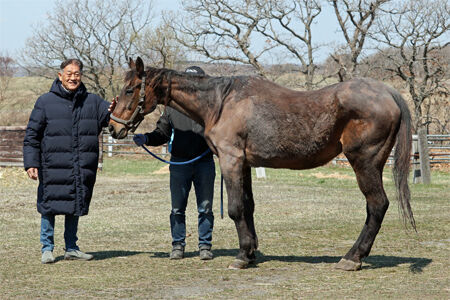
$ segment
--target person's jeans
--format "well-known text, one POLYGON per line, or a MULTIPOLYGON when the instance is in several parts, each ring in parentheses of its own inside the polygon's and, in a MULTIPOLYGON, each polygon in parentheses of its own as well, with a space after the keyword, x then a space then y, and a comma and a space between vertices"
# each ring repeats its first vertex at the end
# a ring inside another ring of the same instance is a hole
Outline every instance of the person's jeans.
MULTIPOLYGON (((55 219, 55 215, 41 215, 41 224, 40 241, 42 245, 42 252, 47 251, 53 251, 54 247, 54 235, 55 219)), ((79 218, 78 216, 70 215, 65 215, 65 232, 64 230, 65 247, 66 251, 80 250, 76 244, 77 240, 78 240, 77 235, 78 222, 79 218)))
MULTIPOLYGON (((199 247, 203 245, 210 247, 211 246, 214 217, 212 209, 213 203, 215 172, 215 165, 213 159, 207 159, 198 161, 185 165, 170 165, 170 184, 172 208, 170 216, 170 220, 172 239, 172 245, 180 244, 185 246, 186 229, 185 218, 185 212, 187 205, 188 197, 193 182, 197 199, 198 223, 199 247)), ((171 161, 184 161, 183 159, 179 159, 172 157, 171 161)))

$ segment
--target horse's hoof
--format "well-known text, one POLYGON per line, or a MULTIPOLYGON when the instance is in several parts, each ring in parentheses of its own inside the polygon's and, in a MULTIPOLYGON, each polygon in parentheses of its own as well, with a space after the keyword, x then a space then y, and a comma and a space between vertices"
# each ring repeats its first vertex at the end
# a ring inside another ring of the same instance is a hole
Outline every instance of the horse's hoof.
POLYGON ((361 269, 361 262, 358 263, 353 261, 342 258, 336 265, 335 268, 347 271, 357 271, 361 269))
POLYGON ((239 259, 235 259, 232 264, 231 264, 227 267, 230 269, 238 270, 236 269, 245 269, 248 265, 249 263, 243 260, 239 259))

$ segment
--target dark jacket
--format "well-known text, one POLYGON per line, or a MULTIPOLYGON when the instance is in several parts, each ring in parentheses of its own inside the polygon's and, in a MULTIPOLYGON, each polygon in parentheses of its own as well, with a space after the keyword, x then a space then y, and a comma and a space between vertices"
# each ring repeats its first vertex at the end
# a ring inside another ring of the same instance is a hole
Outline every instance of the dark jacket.
POLYGON ((38 98, 32 111, 26 131, 23 150, 25 170, 32 167, 38 168, 39 181, 37 205, 37 210, 44 215, 68 214, 80 216, 87 215, 96 177, 96 173, 98 165, 99 149, 98 137, 103 127, 107 126, 109 121, 108 102, 94 94, 88 93, 85 87, 82 83, 76 92, 70 93, 63 88, 60 79, 55 79, 49 92, 38 98))
MULTIPOLYGON (((148 142, 147 145, 154 146, 158 146, 170 141, 172 133, 172 128, 174 133, 171 150, 171 157, 189 160, 199 156, 209 148, 204 137, 204 128, 200 125, 185 115, 170 107, 166 107, 166 110, 157 122, 156 129, 152 132, 146 134, 148 142)), ((212 152, 209 152, 203 159, 212 159, 212 152)))

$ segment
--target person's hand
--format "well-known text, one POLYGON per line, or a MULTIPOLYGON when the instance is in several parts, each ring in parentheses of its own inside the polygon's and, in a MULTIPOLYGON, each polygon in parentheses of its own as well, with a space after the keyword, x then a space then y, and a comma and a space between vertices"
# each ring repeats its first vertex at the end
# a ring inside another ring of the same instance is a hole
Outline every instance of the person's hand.
POLYGON ((34 180, 37 180, 38 176, 38 169, 36 168, 29 168, 28 170, 27 168, 27 173, 29 177, 30 178, 34 180))
POLYGON ((114 98, 113 99, 108 109, 108 111, 112 113, 114 110, 116 106, 118 100, 118 96, 117 96, 114 98))
POLYGON ((135 134, 133 138, 133 140, 137 146, 141 146, 147 143, 147 136, 143 134, 135 134))

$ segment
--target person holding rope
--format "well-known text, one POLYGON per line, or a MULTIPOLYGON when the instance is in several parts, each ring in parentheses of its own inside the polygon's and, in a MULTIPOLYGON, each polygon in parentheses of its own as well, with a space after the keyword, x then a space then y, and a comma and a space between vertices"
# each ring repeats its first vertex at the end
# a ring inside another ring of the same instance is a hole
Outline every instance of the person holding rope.
POLYGON ((103 127, 107 127, 110 117, 110 113, 114 108, 114 100, 112 105, 97 95, 89 93, 82 82, 83 63, 78 59, 68 59, 61 63, 59 72, 51 87, 49 92, 38 98, 31 113, 27 127, 23 147, 23 155, 24 167, 29 177, 34 180, 39 180, 37 196, 37 209, 41 216, 41 222, 40 241, 42 245, 42 256, 40 261, 44 264, 53 263, 55 215, 65 215, 65 249, 64 260, 91 260, 93 255, 82 252, 77 245, 77 233, 79 217, 88 214, 97 172, 99 153, 99 144, 98 137, 103 127))
MULTIPOLYGON (((206 155, 195 161, 187 164, 171 164, 169 168, 170 172, 170 181, 171 203, 170 223, 172 239, 172 248, 170 259, 183 259, 186 242, 186 233, 185 212, 191 187, 193 183, 197 200, 198 220, 198 239, 199 255, 201 260, 209 260, 214 257, 211 251, 214 216, 212 211, 215 174, 215 166, 212 152, 209 151, 206 155)), ((152 146, 159 146, 169 141, 169 151, 171 155, 171 162, 182 162, 190 160, 203 154, 209 148, 203 136, 204 128, 190 118, 170 107, 166 107, 165 111, 157 122, 155 130, 149 133, 135 135, 133 139, 137 146, 147 145, 152 146)), ((200 75, 206 75, 200 67, 192 66, 187 68, 184 72, 200 75)))

